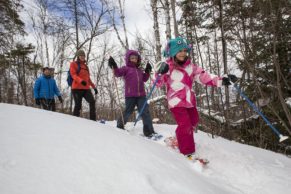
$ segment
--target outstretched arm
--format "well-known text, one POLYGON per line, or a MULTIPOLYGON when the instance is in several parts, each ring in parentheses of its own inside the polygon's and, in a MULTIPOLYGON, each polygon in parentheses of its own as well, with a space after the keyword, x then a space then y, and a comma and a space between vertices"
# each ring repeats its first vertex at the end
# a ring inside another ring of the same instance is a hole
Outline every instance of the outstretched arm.
POLYGON ((151 74, 145 73, 143 73, 143 82, 145 82, 149 79, 150 75, 151 74))
POLYGON ((118 77, 124 76, 126 72, 126 67, 118 68, 117 64, 113 58, 113 57, 110 56, 109 60, 108 61, 108 65, 112 70, 113 68, 114 74, 117 78, 118 77))
POLYGON ((158 81, 157 82, 157 87, 161 87, 163 84, 167 83, 169 76, 168 72, 169 70, 169 65, 165 62, 159 61, 161 62, 158 62, 155 66, 156 73, 155 74, 156 79, 158 79, 158 76, 160 76, 158 81))
POLYGON ((195 65, 193 67, 195 76, 194 77, 195 81, 196 81, 204 85, 211 86, 221 87, 222 83, 222 78, 219 76, 211 74, 202 69, 202 68, 195 65))
POLYGON ((126 72, 126 66, 124 66, 120 68, 115 68, 114 70, 114 74, 116 77, 120 77, 125 76, 126 72))

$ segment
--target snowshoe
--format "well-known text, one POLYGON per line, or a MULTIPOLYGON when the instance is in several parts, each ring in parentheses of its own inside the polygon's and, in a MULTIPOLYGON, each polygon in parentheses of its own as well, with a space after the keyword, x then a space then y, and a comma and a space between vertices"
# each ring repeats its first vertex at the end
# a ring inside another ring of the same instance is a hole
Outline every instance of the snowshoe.
POLYGON ((143 135, 145 134, 140 134, 141 136, 146 138, 150 140, 157 141, 163 138, 163 135, 155 133, 152 134, 148 136, 143 135))
POLYGON ((173 137, 169 137, 165 138, 164 143, 165 141, 166 146, 170 147, 174 149, 178 150, 178 142, 175 136, 171 136, 173 137))
POLYGON ((152 140, 157 141, 161 139, 162 137, 163 139, 163 135, 155 133, 151 134, 151 135, 146 138, 148 138, 152 140))
POLYGON ((194 154, 190 154, 186 156, 186 158, 194 162, 199 162, 203 165, 207 165, 209 162, 209 160, 204 158, 201 158, 195 155, 195 152, 194 154))

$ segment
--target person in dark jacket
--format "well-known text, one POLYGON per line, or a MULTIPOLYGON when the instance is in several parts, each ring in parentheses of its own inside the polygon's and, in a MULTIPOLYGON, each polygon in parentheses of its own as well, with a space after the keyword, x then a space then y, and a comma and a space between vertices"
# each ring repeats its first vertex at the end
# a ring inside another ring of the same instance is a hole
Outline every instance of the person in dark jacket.
MULTIPOLYGON (((112 57, 110 57, 108 63, 109 67, 114 69, 114 75, 117 77, 123 77, 125 82, 125 103, 126 107, 123 116, 123 121, 120 117, 117 122, 117 127, 123 129, 129 118, 133 112, 136 105, 137 106, 139 113, 142 108, 146 100, 146 96, 144 84, 149 78, 152 67, 148 62, 146 66, 145 71, 139 68, 141 63, 141 57, 137 51, 132 50, 128 50, 125 57, 126 66, 118 68, 116 63, 112 57)), ((156 134, 153 127, 151 116, 147 105, 145 108, 141 115, 143 122, 143 132, 146 137, 151 137, 156 134)))
POLYGON ((36 104, 42 107, 43 109, 48 110, 55 111, 56 109, 54 96, 57 96, 60 102, 62 103, 63 101, 59 90, 54 79, 51 74, 51 70, 49 67, 45 67, 44 69, 43 67, 43 75, 36 80, 34 87, 34 96, 36 104))
POLYGON ((75 61, 71 62, 70 67, 70 72, 72 76, 73 80, 72 87, 72 94, 74 99, 75 105, 73 113, 73 115, 78 117, 80 116, 80 112, 82 105, 82 101, 83 97, 89 104, 90 112, 90 120, 92 120, 96 121, 96 115, 95 100, 93 95, 89 87, 93 88, 94 91, 97 96, 98 92, 93 82, 91 81, 90 76, 89 69, 86 63, 85 56, 85 52, 82 50, 78 50, 76 54, 77 58, 77 61, 75 61), (78 62, 80 65, 80 71, 78 71, 78 62))

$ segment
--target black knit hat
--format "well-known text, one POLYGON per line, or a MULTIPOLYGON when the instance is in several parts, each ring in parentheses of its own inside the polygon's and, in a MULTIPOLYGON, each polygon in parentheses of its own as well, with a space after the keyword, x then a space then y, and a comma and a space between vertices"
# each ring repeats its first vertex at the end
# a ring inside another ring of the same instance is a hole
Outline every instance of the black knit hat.
POLYGON ((49 67, 45 67, 41 70, 44 72, 46 70, 50 70, 50 68, 49 67))
POLYGON ((78 57, 81 56, 85 56, 85 54, 84 50, 78 50, 76 53, 77 58, 78 57))

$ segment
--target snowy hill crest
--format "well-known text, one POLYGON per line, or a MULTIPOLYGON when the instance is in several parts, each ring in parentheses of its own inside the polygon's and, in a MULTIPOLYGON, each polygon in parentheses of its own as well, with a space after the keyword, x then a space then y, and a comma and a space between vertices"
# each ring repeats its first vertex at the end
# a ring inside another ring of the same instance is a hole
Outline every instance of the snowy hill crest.
MULTIPOLYGON (((184 159, 182 155, 178 154, 162 145, 125 132, 115 128, 115 121, 104 124, 63 114, 50 112, 22 106, 0 104, 0 194, 28 193, 140 193, 251 193, 291 193, 289 185, 291 181, 291 159, 279 154, 226 140, 222 138, 211 139, 206 133, 198 132, 195 136, 198 154, 207 157, 211 162, 208 168, 201 172, 196 171, 191 163, 184 159)), ((166 136, 173 135, 175 126, 171 125, 162 124, 154 126, 156 131, 166 136)), ((137 125, 136 132, 141 131, 141 125, 137 125)))

